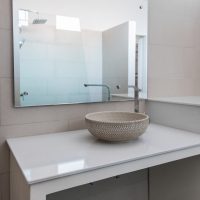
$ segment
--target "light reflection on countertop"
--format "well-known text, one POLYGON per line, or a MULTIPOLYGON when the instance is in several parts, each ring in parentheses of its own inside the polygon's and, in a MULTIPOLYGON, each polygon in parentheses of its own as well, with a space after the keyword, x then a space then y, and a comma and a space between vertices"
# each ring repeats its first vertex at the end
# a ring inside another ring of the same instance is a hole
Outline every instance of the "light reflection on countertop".
POLYGON ((69 173, 78 171, 82 170, 86 167, 85 165, 85 161, 82 159, 78 160, 76 160, 63 163, 59 163, 50 165, 41 166, 34 168, 24 169, 23 172, 28 182, 39 179, 48 180, 48 177, 53 177, 56 173, 58 177, 64 174, 69 174, 69 173))

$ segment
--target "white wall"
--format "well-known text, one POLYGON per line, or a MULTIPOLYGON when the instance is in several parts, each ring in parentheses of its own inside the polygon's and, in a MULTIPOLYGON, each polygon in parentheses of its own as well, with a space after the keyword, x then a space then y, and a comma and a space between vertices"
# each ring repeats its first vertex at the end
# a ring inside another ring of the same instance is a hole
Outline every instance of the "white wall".
POLYGON ((200 95, 200 91, 199 87, 200 83, 200 11, 200 0, 168 0, 163 1, 157 0, 150 0, 149 21, 149 56, 148 79, 148 98, 180 96, 193 96, 200 95))
MULTIPOLYGON (((134 79, 135 69, 135 57, 136 35, 136 25, 134 21, 127 22, 107 30, 103 32, 103 37, 102 35, 103 41, 103 83, 109 85, 111 89, 111 94, 128 94, 128 85, 134 85, 135 77, 134 79), (120 85, 120 89, 117 89, 116 85, 120 85)), ((132 92, 133 94, 133 89, 132 92)))
POLYGON ((122 24, 107 30, 103 32, 102 38, 103 44, 103 84, 109 85, 111 89, 111 93, 113 94, 124 93, 128 93, 128 58, 129 52, 128 54, 129 39, 128 35, 129 27, 129 22, 122 24), (116 89, 117 84, 121 86, 120 90, 116 89))

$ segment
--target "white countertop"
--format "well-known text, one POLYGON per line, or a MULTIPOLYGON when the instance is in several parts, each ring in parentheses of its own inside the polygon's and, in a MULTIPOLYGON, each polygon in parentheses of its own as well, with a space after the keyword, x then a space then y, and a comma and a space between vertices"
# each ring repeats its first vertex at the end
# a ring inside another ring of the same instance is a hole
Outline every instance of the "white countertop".
POLYGON ((187 105, 194 105, 199 106, 200 104, 200 96, 181 96, 177 97, 160 97, 148 99, 150 101, 154 101, 168 103, 173 103, 187 105))
POLYGON ((60 177, 64 177, 75 174, 87 172, 89 171, 130 162, 137 161, 158 155, 164 155, 170 152, 178 152, 184 149, 189 149, 193 147, 200 147, 200 134, 193 133, 154 124, 151 124, 145 134, 143 135, 137 140, 125 143, 105 143, 97 140, 86 130, 82 130, 63 133, 59 133, 35 136, 11 139, 6 140, 28 183, 33 184, 60 177))
POLYGON ((127 94, 113 94, 110 96, 117 97, 126 98, 130 99, 134 99, 134 94, 129 94, 125 93, 127 94))
MULTIPOLYGON (((128 99, 135 99, 134 94, 130 93, 129 94, 127 93, 123 94, 111 94, 112 97, 118 97, 128 99)), ((139 98, 140 100, 144 100, 147 98, 142 94, 141 93, 139 98)))

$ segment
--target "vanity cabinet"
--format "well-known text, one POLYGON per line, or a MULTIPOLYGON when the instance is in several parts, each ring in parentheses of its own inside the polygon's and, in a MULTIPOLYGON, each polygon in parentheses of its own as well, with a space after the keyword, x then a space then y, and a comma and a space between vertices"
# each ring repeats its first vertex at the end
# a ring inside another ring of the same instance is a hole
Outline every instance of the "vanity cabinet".
POLYGON ((156 166, 200 154, 200 135, 189 132, 153 124, 151 124, 145 134, 138 139, 127 143, 107 143, 101 142, 92 137, 87 130, 82 130, 63 133, 59 133, 12 139, 7 141, 11 151, 11 200, 62 200, 66 197, 73 200, 78 200, 80 195, 83 199, 110 199, 110 196, 122 199, 127 200, 134 196, 139 200, 144 200, 148 199, 148 168, 156 166))
POLYGON ((146 170, 142 170, 140 171, 126 174, 121 176, 117 176, 93 183, 88 184, 59 192, 48 195, 47 196, 47 200, 66 200, 66 198, 70 199, 71 200, 123 200, 134 200, 132 199, 141 200, 148 200, 148 182, 147 177, 148 171, 146 170))

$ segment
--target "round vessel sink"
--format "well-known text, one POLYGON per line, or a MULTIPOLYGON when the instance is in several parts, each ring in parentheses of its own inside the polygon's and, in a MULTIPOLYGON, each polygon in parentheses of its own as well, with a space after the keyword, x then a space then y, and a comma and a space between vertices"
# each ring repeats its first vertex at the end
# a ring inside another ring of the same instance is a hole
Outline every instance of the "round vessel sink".
POLYGON ((92 135, 99 139, 107 141, 125 141, 132 140, 137 138, 145 132, 149 124, 149 117, 146 115, 141 113, 125 112, 116 112, 110 111, 112 112, 100 112, 88 114, 85 117, 86 124, 89 131, 92 135))

